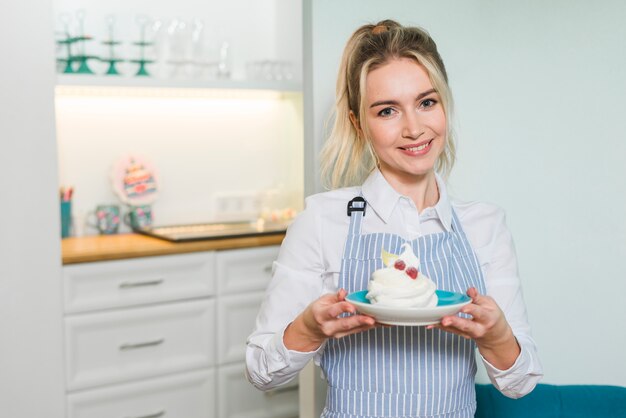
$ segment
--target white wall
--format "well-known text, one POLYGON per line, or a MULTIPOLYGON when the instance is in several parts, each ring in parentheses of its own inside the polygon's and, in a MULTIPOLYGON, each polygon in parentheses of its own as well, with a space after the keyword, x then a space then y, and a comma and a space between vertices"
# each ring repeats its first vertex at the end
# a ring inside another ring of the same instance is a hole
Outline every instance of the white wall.
POLYGON ((59 209, 56 169, 56 148, 54 130, 53 87, 53 44, 50 34, 52 30, 52 6, 50 1, 30 1, 2 2, 0 6, 0 54, 2 58, 0 69, 0 187, 2 191, 0 211, 0 415, 4 417, 23 418, 43 417, 64 418, 64 401, 62 360, 61 271, 59 209))
POLYGON ((57 96, 57 127, 61 184, 74 186, 76 190, 73 207, 78 233, 95 234, 95 229, 80 227, 88 213, 101 203, 120 203, 111 186, 110 174, 117 160, 128 154, 139 155, 151 162, 158 173, 159 195, 153 206, 155 223, 162 225, 212 221, 219 217, 216 201, 224 193, 255 194, 265 190, 281 190, 283 199, 275 205, 301 208, 303 177, 301 95, 297 94, 283 99, 268 97, 229 99, 224 98, 118 97, 57 96))
MULTIPOLYGON (((141 155, 155 166, 159 180, 159 196, 153 207, 155 223, 162 225, 213 221, 240 215, 218 213, 220 195, 258 196, 257 207, 301 209, 303 197, 303 165, 302 94, 267 92, 260 95, 237 91, 153 90, 144 98, 141 93, 124 91, 124 96, 113 96, 105 91, 91 96, 66 89, 56 99, 60 184, 76 188, 73 209, 77 235, 98 233, 95 229, 84 226, 86 216, 100 203, 120 203, 110 186, 109 175, 116 161, 128 154, 141 155), (277 192, 269 203, 262 193, 266 191, 277 192)), ((136 58, 137 48, 130 43, 138 38, 137 15, 145 15, 168 26, 173 18, 183 20, 189 25, 197 18, 206 24, 206 43, 216 52, 216 45, 227 39, 231 44, 233 79, 244 80, 247 62, 267 59, 293 62, 294 83, 301 81, 301 2, 289 0, 254 2, 243 0, 227 2, 212 1, 155 2, 144 0, 132 1, 87 2, 83 0, 55 0, 55 29, 61 30, 60 14, 69 13, 72 17, 71 30, 77 28, 76 11, 82 8, 85 13, 85 31, 96 38, 86 46, 89 53, 106 54, 99 42, 108 37, 104 18, 111 14, 116 16, 116 36, 124 42, 117 51, 122 58, 136 58)), ((147 68, 156 78, 168 78, 167 66, 154 64, 147 68)), ((132 78, 137 65, 124 63, 119 66, 123 78, 132 78)), ((84 79, 97 81, 107 76, 84 76, 84 79)), ((101 73, 104 69, 92 63, 93 69, 101 73)), ((121 231, 129 231, 124 224, 121 231)))
MULTIPOLYGON (((530 321, 545 369, 545 382, 626 385, 626 364, 623 360, 624 334, 626 273, 626 170, 622 162, 626 149, 624 108, 626 53, 624 46, 626 5, 617 0, 592 3, 581 0, 537 1, 426 1, 316 0, 305 2, 305 63, 313 66, 305 69, 305 144, 309 156, 318 153, 323 136, 322 128, 333 101, 335 77, 343 45, 356 26, 386 18, 425 27, 437 42, 448 71, 457 107, 459 147, 459 159, 451 180, 451 190, 458 198, 493 201, 505 208, 517 248, 530 321)), ((320 190, 317 171, 306 170, 305 194, 320 190)), ((304 164, 310 168, 318 166, 309 158, 304 164)))

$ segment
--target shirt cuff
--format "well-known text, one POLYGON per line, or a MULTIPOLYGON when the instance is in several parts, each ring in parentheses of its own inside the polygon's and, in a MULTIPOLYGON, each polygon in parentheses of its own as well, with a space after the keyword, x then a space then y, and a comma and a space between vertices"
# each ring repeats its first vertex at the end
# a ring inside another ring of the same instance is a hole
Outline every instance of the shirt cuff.
POLYGON ((506 370, 501 370, 497 368, 490 363, 479 353, 491 382, 498 390, 506 396, 512 398, 518 398, 525 395, 531 391, 542 376, 540 368, 537 371, 530 350, 519 339, 520 353, 512 366, 506 370))
POLYGON ((270 341, 270 346, 274 346, 265 352, 273 353, 272 354, 271 364, 268 364, 268 370, 270 374, 285 369, 281 374, 288 374, 293 371, 299 371, 314 357, 323 350, 325 343, 320 346, 317 350, 305 352, 290 350, 284 345, 284 334, 286 327, 280 332, 275 334, 273 338, 270 341))
POLYGON ((497 368, 490 363, 479 353, 489 376, 498 380, 504 380, 508 376, 515 374, 515 372, 524 366, 525 352, 524 346, 520 345, 520 353, 514 363, 510 368, 506 370, 502 370, 497 368))

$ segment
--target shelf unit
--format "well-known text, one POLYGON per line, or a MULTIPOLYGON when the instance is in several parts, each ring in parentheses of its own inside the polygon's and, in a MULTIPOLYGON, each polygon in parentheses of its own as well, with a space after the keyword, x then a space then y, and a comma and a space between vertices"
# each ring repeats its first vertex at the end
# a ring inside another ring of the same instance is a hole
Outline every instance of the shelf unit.
POLYGON ((302 92, 302 87, 301 83, 293 81, 238 80, 231 79, 219 80, 184 79, 167 79, 144 77, 132 77, 80 75, 70 75, 58 74, 57 77, 56 85, 62 87, 90 87, 135 88, 194 89, 253 90, 264 90, 286 92, 302 92))

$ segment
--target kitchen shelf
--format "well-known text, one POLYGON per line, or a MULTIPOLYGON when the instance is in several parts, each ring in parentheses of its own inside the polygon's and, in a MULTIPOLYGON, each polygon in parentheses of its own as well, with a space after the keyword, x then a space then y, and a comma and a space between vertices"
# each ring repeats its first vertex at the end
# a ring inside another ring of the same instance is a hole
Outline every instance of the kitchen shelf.
POLYGON ((133 77, 81 75, 70 75, 58 74, 56 86, 87 87, 136 88, 190 89, 240 90, 262 90, 286 92, 302 92, 302 87, 301 83, 293 81, 274 81, 252 80, 209 80, 187 79, 164 79, 149 77, 133 77))

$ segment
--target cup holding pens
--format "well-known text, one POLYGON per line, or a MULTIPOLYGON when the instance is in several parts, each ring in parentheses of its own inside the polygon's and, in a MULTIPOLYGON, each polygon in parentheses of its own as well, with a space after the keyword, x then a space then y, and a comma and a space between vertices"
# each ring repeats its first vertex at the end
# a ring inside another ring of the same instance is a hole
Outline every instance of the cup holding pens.
POLYGON ((116 205, 98 205, 95 210, 96 211, 89 212, 87 220, 88 225, 98 230, 100 234, 109 235, 117 233, 120 225, 120 207, 116 205))
POLYGON ((61 225, 61 237, 66 238, 71 235, 72 221, 72 204, 71 200, 61 200, 60 203, 61 225))

